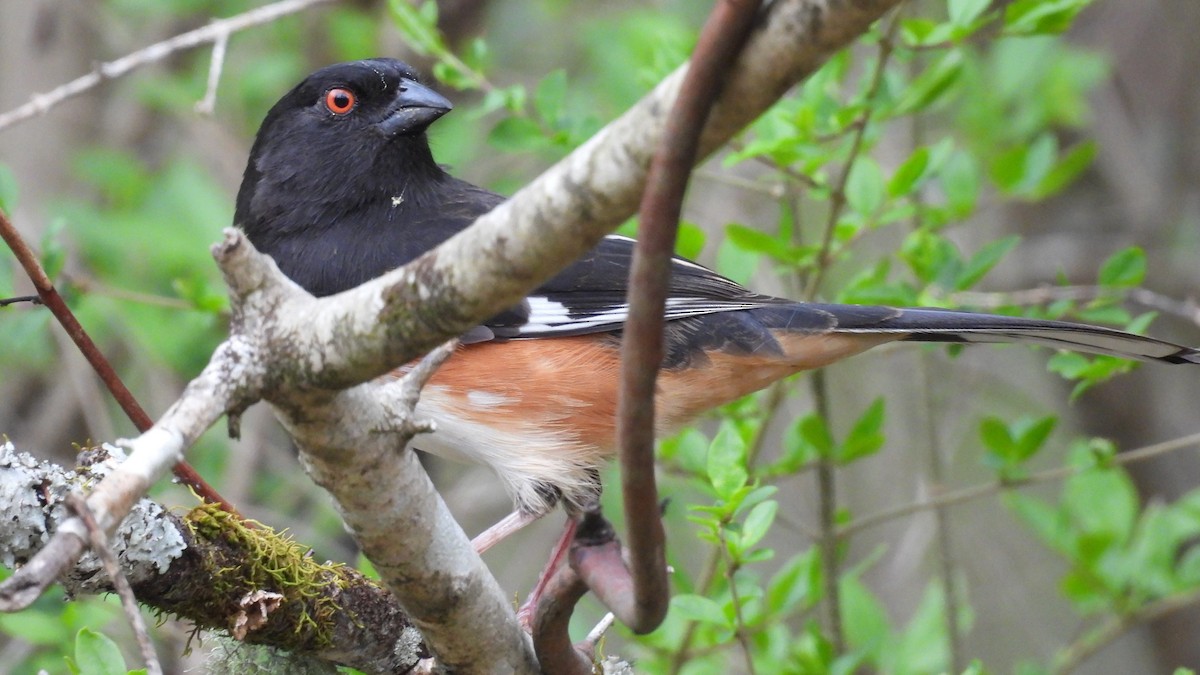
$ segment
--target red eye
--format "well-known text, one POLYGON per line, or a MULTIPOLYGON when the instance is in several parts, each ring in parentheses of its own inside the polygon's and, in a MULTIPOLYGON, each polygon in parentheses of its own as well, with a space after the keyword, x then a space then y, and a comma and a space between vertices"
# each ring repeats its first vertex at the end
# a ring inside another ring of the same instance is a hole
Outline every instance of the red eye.
POLYGON ((349 113, 356 105, 357 99, 353 92, 344 88, 332 88, 325 93, 324 103, 328 110, 336 115, 344 115, 349 113))

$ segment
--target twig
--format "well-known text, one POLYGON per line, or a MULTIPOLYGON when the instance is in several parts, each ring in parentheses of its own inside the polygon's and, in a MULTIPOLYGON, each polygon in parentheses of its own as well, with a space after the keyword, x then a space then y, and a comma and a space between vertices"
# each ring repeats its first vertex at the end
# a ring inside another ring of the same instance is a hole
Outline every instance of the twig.
MULTIPOLYGON (((32 282, 42 302, 51 312, 100 378, 121 408, 139 431, 145 432, 153 426, 153 421, 124 384, 117 373, 63 300, 34 253, 17 231, 2 209, 0 211, 0 237, 5 241, 32 282)), ((190 487, 203 500, 220 505, 222 509, 232 514, 238 514, 237 510, 225 500, 186 462, 180 461, 175 465, 174 472, 179 481, 190 487)))
MULTIPOLYGON (((956 505, 1016 488, 1063 479, 1084 471, 1090 467, 1061 466, 1030 474, 1024 477, 980 484, 944 493, 933 498, 870 514, 838 528, 835 534, 836 539, 843 539, 863 530, 900 518, 932 509, 956 505)), ((1110 465, 1125 465, 1147 460, 1185 448, 1200 445, 1200 432, 1168 441, 1120 453, 1104 461, 1110 465)))
POLYGON ((73 494, 68 497, 68 505, 84 523, 92 551, 98 556, 121 601, 126 616, 133 630, 149 675, 162 675, 162 668, 156 654, 131 586, 110 546, 105 532, 98 524, 94 516, 83 498, 77 494, 73 494))
POLYGON ((615 615, 609 611, 604 616, 585 637, 585 642, 594 648, 600 641, 615 622, 615 615))
POLYGON ((719 0, 702 30, 684 81, 666 122, 661 140, 650 165, 639 215, 640 231, 631 266, 629 290, 629 320, 623 332, 621 377, 617 429, 623 493, 636 612, 632 617, 611 609, 636 633, 646 633, 657 627, 665 616, 669 597, 665 558, 665 540, 661 518, 643 517, 659 508, 654 472, 654 400, 656 377, 663 358, 663 316, 670 278, 670 269, 682 201, 691 169, 698 154, 700 136, 727 72, 748 36, 759 4, 753 0, 719 0))
POLYGON ((1087 285, 1048 286, 1004 292, 963 291, 952 294, 949 298, 952 303, 988 309, 1009 306, 1036 306, 1063 300, 1078 301, 1089 301, 1108 298, 1122 299, 1178 317, 1200 326, 1200 303, 1190 297, 1182 300, 1144 288, 1115 289, 1110 287, 1087 285))
POLYGON ((43 304, 40 297, 36 295, 27 295, 0 299, 0 307, 5 307, 10 305, 24 302, 28 302, 35 305, 39 305, 43 304))
POLYGON ((1133 611, 1115 616, 1101 626, 1070 645, 1055 658, 1052 672, 1056 675, 1064 675, 1073 671, 1085 661, 1113 642, 1133 626, 1154 622, 1173 612, 1200 604, 1200 590, 1192 590, 1179 594, 1165 597, 1144 605, 1133 611))
POLYGON ((29 102, 0 115, 0 130, 44 113, 66 100, 90 90, 105 81, 122 76, 138 67, 161 60, 179 51, 193 48, 203 44, 229 38, 231 34, 299 12, 316 5, 327 3, 333 0, 281 0, 228 18, 217 20, 201 28, 184 33, 154 44, 115 60, 98 64, 93 71, 47 92, 33 95, 29 102))
MULTIPOLYGON (((818 490, 818 514, 821 536, 818 542, 822 567, 822 582, 824 619, 836 653, 841 654, 847 651, 841 611, 838 549, 841 542, 836 538, 837 515, 836 467, 831 457, 823 456, 818 461, 816 471, 818 490)), ((819 417, 829 423, 829 399, 825 370, 820 369, 813 372, 810 380, 815 407, 819 417)))
MULTIPOLYGON (((937 562, 942 590, 951 672, 963 672, 962 638, 959 613, 960 604, 955 576, 956 563, 948 514, 945 507, 935 507, 933 511, 937 536, 937 562)), ((925 426, 927 433, 927 451, 929 455, 929 471, 933 484, 940 487, 945 481, 945 460, 942 455, 942 448, 938 431, 940 427, 933 395, 934 389, 930 376, 932 353, 924 352, 920 365, 925 408, 925 426)))
POLYGON ((224 33, 217 36, 214 42, 205 94, 202 100, 197 103, 195 109, 198 113, 209 115, 214 114, 218 86, 224 63, 229 37, 229 33, 224 33))
MULTIPOLYGON (((588 590, 588 586, 570 565, 560 565, 547 584, 539 600, 532 630, 533 645, 542 672, 569 675, 589 675, 594 672, 592 658, 571 642, 568 628, 574 607, 588 590)), ((589 648, 586 642, 582 649, 589 648)))
MULTIPOLYGON (((742 650, 746 665, 746 672, 750 675, 756 675, 756 670, 753 658, 753 651, 744 615, 741 599, 736 585, 735 576, 737 566, 730 556, 726 556, 727 560, 726 569, 726 578, 734 611, 735 626, 734 635, 742 650)), ((719 547, 723 554, 728 554, 728 540, 725 535, 724 527, 728 524, 723 522, 717 530, 719 547)))
POLYGON ((860 116, 852 124, 855 130, 848 157, 830 192, 829 214, 823 231, 815 270, 807 285, 805 296, 810 300, 816 297, 819 292, 823 279, 831 264, 834 231, 841 213, 846 203, 846 189, 853 166, 862 148, 865 135, 874 108, 869 103, 875 97, 882 87, 886 66, 892 55, 894 46, 894 36, 899 24, 898 17, 894 15, 879 46, 879 54, 872 80, 864 97, 866 103, 860 116))

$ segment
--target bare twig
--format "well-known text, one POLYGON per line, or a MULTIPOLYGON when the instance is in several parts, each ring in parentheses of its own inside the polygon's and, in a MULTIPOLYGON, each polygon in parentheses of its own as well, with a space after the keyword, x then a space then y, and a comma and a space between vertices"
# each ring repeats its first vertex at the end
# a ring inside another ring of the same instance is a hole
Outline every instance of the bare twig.
POLYGON ((1200 605, 1200 590, 1192 590, 1162 598, 1144 605, 1130 612, 1114 616, 1097 628, 1070 645, 1056 656, 1052 670, 1055 675, 1065 675, 1073 671, 1089 658, 1113 642, 1132 627, 1152 623, 1176 611, 1200 605))
POLYGON ((864 97, 866 103, 860 116, 850 125, 854 132, 848 157, 830 192, 830 203, 829 212, 822 236, 815 270, 806 287, 805 297, 811 300, 816 297, 826 274, 832 264, 833 244, 833 237, 838 220, 847 201, 846 192, 849 177, 863 144, 867 127, 874 109, 870 103, 875 97, 883 85, 885 71, 894 49, 894 36, 899 24, 898 18, 894 15, 879 46, 879 55, 876 62, 872 80, 864 97))
POLYGON ((81 496, 74 494, 68 498, 68 504, 85 525, 92 550, 99 558, 120 599, 124 611, 134 633, 149 675, 161 675, 163 671, 155 651, 132 589, 109 544, 107 536, 81 496))
MULTIPOLYGON (((153 421, 140 405, 103 354, 79 322, 56 289, 36 256, 8 218, 4 211, 0 209, 0 237, 5 241, 32 282, 42 303, 48 308, 86 359, 121 408, 139 431, 144 432, 151 428, 153 421)), ((195 491, 203 500, 220 505, 222 509, 235 515, 237 511, 186 462, 180 461, 174 467, 175 474, 180 481, 195 491)))
POLYGON ((569 621, 576 604, 586 594, 588 587, 570 565, 560 565, 549 580, 539 601, 532 629, 533 644, 542 673, 570 675, 590 675, 594 672, 592 656, 583 652, 572 643, 568 632, 569 621))
POLYGON ((105 81, 120 77, 138 67, 159 61, 177 52, 220 40, 226 40, 232 34, 333 0, 283 0, 224 19, 217 20, 201 28, 184 33, 154 44, 115 60, 98 64, 92 72, 47 92, 33 95, 29 102, 0 115, 0 131, 19 122, 44 114, 64 101, 92 89, 105 81))
POLYGON ((640 231, 631 266, 628 296, 630 313, 622 338, 622 366, 617 429, 623 494, 637 613, 629 617, 610 607, 637 634, 656 629, 665 615, 668 602, 664 536, 661 519, 643 516, 657 511, 658 498, 654 474, 654 398, 657 373, 663 358, 663 317, 670 276, 670 269, 683 195, 699 149, 699 138, 727 71, 749 34, 759 3, 751 0, 719 0, 702 30, 686 76, 665 127, 661 143, 652 160, 639 215, 640 231))
POLYGON ((952 294, 949 299, 953 303, 985 309, 993 309, 1006 306, 1036 306, 1064 300, 1084 302, 1108 298, 1125 300, 1178 317, 1200 326, 1200 303, 1193 298, 1179 299, 1144 288, 1116 289, 1109 287, 1087 285, 1059 286, 1047 286, 1004 292, 963 291, 952 294))
MULTIPOLYGON (((985 483, 946 492, 929 499, 879 511, 857 519, 839 528, 834 535, 838 539, 843 539, 863 530, 901 518, 933 509, 956 505, 1016 488, 1063 479, 1084 471, 1088 467, 1062 466, 1033 473, 1023 477, 985 483)), ((1126 465, 1140 462, 1183 449, 1200 445, 1200 432, 1175 439, 1119 453, 1104 461, 1114 465, 1126 465)))
MULTIPOLYGON (((826 626, 836 653, 843 653, 847 650, 841 612, 839 542, 835 536, 837 520, 836 466, 832 458, 823 455, 818 461, 816 471, 818 494, 818 514, 821 535, 818 541, 822 566, 821 580, 823 593, 821 606, 826 626)), ((825 369, 813 371, 810 380, 815 407, 820 418, 829 423, 829 398, 825 369)))
POLYGON ((218 86, 223 67, 228 44, 229 34, 224 33, 217 36, 214 42, 207 81, 205 94, 202 100, 197 103, 195 108, 198 113, 209 115, 214 114, 218 86))
POLYGON ((0 307, 5 307, 14 304, 26 302, 37 305, 43 304, 40 297, 36 295, 30 296, 19 296, 0 299, 0 307))

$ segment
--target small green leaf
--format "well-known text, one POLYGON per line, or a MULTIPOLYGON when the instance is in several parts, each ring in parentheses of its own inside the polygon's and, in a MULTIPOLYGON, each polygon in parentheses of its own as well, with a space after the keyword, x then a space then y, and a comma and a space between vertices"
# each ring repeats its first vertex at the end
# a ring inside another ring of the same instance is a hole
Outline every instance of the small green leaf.
POLYGON ((959 274, 954 286, 955 290, 965 290, 971 288, 1010 252, 1020 243, 1020 236, 1013 235, 987 243, 966 262, 959 274))
POLYGON ((711 484, 720 497, 727 499, 747 483, 748 475, 745 465, 746 451, 745 442, 732 424, 724 424, 710 445, 707 462, 707 473, 711 484))
POLYGON ((1072 182, 1086 169, 1091 165, 1098 151, 1098 145, 1093 141, 1087 141, 1075 145, 1061 155, 1054 165, 1035 188, 1034 194, 1035 198, 1044 198, 1058 193, 1072 182))
POLYGON ((948 14, 951 22, 958 26, 963 27, 968 26, 986 10, 991 4, 991 0, 949 0, 948 5, 948 14))
POLYGON ((884 445, 885 438, 881 431, 885 417, 885 401, 881 396, 874 401, 855 423, 844 442, 838 450, 836 459, 839 463, 846 464, 876 452, 884 445))
POLYGON ((693 594, 681 594, 672 597, 670 602, 673 608, 685 617, 693 621, 715 625, 719 627, 728 628, 732 625, 719 604, 715 601, 707 597, 693 594))
POLYGON ((545 76, 535 90, 533 100, 534 107, 540 117, 551 126, 557 128, 560 124, 567 92, 567 78, 566 71, 562 69, 557 69, 545 76))
POLYGON ((882 173, 877 163, 869 157, 861 156, 855 160, 847 180, 845 194, 847 202, 854 211, 865 216, 869 216, 875 213, 883 203, 885 198, 885 186, 882 173))
POLYGON ((488 142, 498 149, 509 152, 527 151, 544 145, 546 140, 541 127, 534 121, 525 117, 511 116, 503 119, 490 131, 488 138, 488 142))
POLYGON ((947 205, 954 217, 962 218, 971 214, 975 209, 980 190, 980 172, 975 158, 969 154, 960 152, 952 155, 946 162, 940 173, 940 182, 947 199, 947 205))
POLYGON ((926 145, 916 149, 897 169, 888 182, 887 191, 889 196, 898 197, 910 194, 924 176, 930 160, 930 150, 926 145))
POLYGON ((683 220, 679 225, 675 249, 676 254, 691 260, 698 258, 702 252, 706 241, 706 235, 703 229, 694 223, 683 220))
POLYGON ((948 93, 963 71, 962 53, 958 50, 950 50, 945 55, 924 71, 914 78, 896 105, 894 115, 900 116, 920 111, 939 101, 948 93))
POLYGON ((817 450, 819 456, 827 457, 831 455, 835 444, 833 439, 824 420, 816 415, 811 415, 804 418, 800 424, 799 430, 802 437, 817 450))
POLYGON ((1092 0, 1016 0, 1005 7, 1005 34, 1026 36, 1044 34, 1061 34, 1071 26, 1075 17, 1092 0))
POLYGON ((743 523, 740 543, 743 551, 752 548, 766 535, 775 518, 778 508, 778 502, 771 500, 761 502, 751 509, 743 523))
POLYGON ((1099 284, 1108 286, 1133 287, 1142 283, 1146 273, 1146 260, 1144 250, 1136 246, 1119 251, 1108 258, 1102 266, 1099 273, 1099 284))
POLYGON ((104 635, 86 628, 82 628, 77 635, 75 646, 75 663, 81 675, 127 675, 127 669, 124 658, 116 644, 111 639, 104 635))
POLYGON ((393 22, 404 37, 408 46, 421 55, 436 55, 446 50, 437 28, 437 7, 435 2, 428 0, 418 6, 407 0, 389 0, 388 6, 393 22))

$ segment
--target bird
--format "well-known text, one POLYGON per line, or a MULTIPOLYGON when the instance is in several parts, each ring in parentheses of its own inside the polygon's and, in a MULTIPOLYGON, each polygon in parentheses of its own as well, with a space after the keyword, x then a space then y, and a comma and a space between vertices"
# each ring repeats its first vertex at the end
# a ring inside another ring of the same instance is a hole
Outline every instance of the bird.
MULTIPOLYGON (((329 65, 308 75, 269 110, 256 135, 236 201, 234 221, 258 250, 271 256, 282 272, 313 295, 325 297, 350 289, 411 261, 467 227, 506 198, 453 176, 433 158, 427 128, 452 109, 450 101, 423 82, 414 67, 395 59, 377 58, 329 65)), ((487 465, 499 476, 514 504, 514 513, 476 540, 479 550, 562 504, 570 515, 595 504, 600 491, 599 469, 616 451, 616 412, 621 334, 628 315, 628 274, 635 241, 612 234, 519 302, 465 333, 457 349, 426 384, 415 412, 434 422, 435 431, 414 438, 414 447, 442 457, 487 465)), ((707 411, 798 372, 822 367, 885 343, 900 341, 957 343, 1012 342, 1173 364, 1200 364, 1199 350, 1113 329, 1074 323, 931 308, 906 308, 802 302, 757 293, 693 261, 674 256, 665 316, 665 352, 655 397, 657 435, 669 434, 707 411)))

